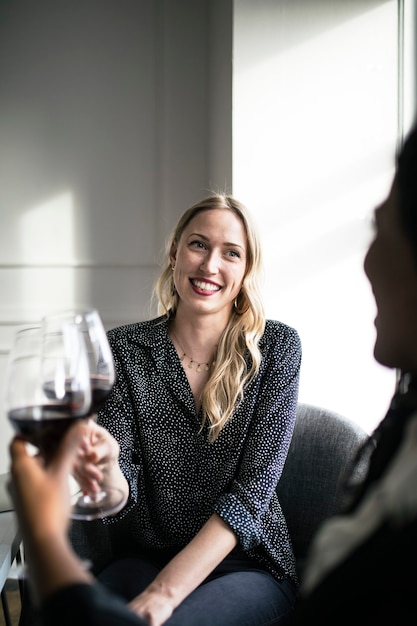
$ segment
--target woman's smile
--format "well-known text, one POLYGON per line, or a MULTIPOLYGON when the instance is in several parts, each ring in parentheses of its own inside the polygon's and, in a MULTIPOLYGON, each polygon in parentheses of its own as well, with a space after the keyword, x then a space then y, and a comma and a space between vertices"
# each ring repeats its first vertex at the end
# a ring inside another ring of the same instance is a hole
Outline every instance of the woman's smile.
POLYGON ((211 295, 221 290, 221 286, 218 285, 210 281, 200 279, 196 279, 190 278, 190 282, 196 292, 203 295, 211 295))

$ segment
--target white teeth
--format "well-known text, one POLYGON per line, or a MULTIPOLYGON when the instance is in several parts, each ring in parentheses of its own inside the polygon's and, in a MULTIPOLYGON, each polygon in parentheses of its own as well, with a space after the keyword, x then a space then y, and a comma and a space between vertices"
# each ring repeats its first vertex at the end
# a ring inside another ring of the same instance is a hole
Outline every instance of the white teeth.
POLYGON ((200 289, 206 291, 213 291, 211 292, 217 291, 221 288, 217 286, 210 283, 203 282, 195 280, 192 280, 193 284, 200 289))

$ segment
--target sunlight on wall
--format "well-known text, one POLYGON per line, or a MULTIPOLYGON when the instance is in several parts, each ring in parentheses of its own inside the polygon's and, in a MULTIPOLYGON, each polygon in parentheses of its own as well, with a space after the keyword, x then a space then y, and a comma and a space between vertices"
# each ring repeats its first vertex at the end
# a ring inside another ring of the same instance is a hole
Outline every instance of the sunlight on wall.
MULTIPOLYGON (((7 315, 14 320, 15 326, 9 324, 1 326, 0 343, 2 350, 0 362, 0 398, 4 397, 4 378, 7 361, 7 352, 11 345, 16 328, 39 321, 42 315, 47 312, 65 307, 73 303, 75 291, 75 279, 73 266, 75 259, 75 219, 73 198, 71 192, 64 192, 48 200, 25 210, 19 218, 18 243, 15 256, 17 269, 7 272, 9 278, 3 277, 6 292, 13 295, 13 302, 7 303, 7 315)), ((0 403, 0 441, 2 446, 0 457, 0 473, 6 472, 8 468, 7 446, 14 432, 6 419, 3 403, 0 403)))
POLYGON ((19 278, 20 308, 33 311, 33 316, 70 305, 75 293, 75 276, 72 267, 76 261, 75 246, 75 222, 73 198, 71 192, 64 192, 47 201, 26 211, 20 220, 20 261, 22 265, 27 265, 29 269, 20 271, 19 278))
POLYGON ((65 192, 35 207, 28 209, 20 219, 20 240, 21 244, 20 259, 22 263, 53 264, 67 263, 74 260, 74 212, 72 196, 70 192, 65 192))
POLYGON ((340 16, 342 3, 338 3, 339 12, 331 12, 332 4, 329 0, 325 26, 303 19, 303 11, 276 12, 276 24, 262 23, 259 10, 250 17, 250 3, 236 3, 237 19, 241 21, 234 44, 234 194, 254 212, 260 228, 265 254, 266 276, 265 290, 267 315, 286 322, 299 330, 303 345, 300 400, 326 406, 351 417, 369 431, 379 422, 386 410, 395 385, 394 373, 378 365, 373 358, 375 304, 362 266, 370 234, 369 219, 373 209, 387 192, 392 178, 397 126, 397 61, 396 2, 363 2, 363 14, 351 16, 351 3, 345 2, 345 17, 340 16), (241 27, 246 19, 250 33, 245 37, 241 27), (253 45, 253 54, 246 48, 253 45))

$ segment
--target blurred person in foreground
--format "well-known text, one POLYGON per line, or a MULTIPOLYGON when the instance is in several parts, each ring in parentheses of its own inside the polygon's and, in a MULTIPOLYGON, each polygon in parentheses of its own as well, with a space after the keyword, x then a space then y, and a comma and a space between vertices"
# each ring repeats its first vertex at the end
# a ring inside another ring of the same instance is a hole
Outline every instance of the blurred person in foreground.
POLYGON ((343 511, 323 524, 314 539, 301 586, 294 616, 294 625, 319 624, 323 626, 338 624, 379 625, 383 623, 407 625, 417 624, 417 578, 415 569, 417 560, 417 127, 409 135, 397 161, 396 172, 388 198, 374 211, 374 236, 365 258, 364 267, 372 288, 377 308, 374 356, 378 363, 398 371, 398 385, 386 415, 359 453, 347 482, 346 505, 343 511), (355 485, 355 466, 370 462, 365 480, 355 485))

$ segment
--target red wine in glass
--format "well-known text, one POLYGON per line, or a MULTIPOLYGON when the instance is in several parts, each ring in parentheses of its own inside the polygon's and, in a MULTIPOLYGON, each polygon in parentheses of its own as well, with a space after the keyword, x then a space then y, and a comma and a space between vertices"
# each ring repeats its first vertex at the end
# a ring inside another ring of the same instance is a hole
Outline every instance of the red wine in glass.
POLYGON ((101 376, 97 375, 97 376, 92 375, 90 378, 92 399, 91 404, 91 413, 93 414, 97 413, 99 409, 103 406, 113 387, 113 382, 110 382, 108 378, 101 376))
POLYGON ((84 419, 85 416, 81 414, 69 414, 67 405, 61 405, 57 404, 53 408, 49 405, 26 407, 13 409, 8 412, 8 418, 15 432, 21 436, 32 445, 38 448, 46 463, 53 458, 60 443, 67 431, 77 419, 84 419))
MULTIPOLYGON (((9 357, 6 380, 6 410, 9 421, 16 432, 37 448, 47 463, 51 460, 64 435, 75 420, 85 418, 89 415, 91 404, 91 390, 87 360, 82 348, 82 338, 76 329, 71 331, 71 347, 61 345, 59 350, 55 349, 53 354, 48 354, 48 372, 54 374, 54 378, 44 384, 43 373, 43 336, 39 326, 18 331, 9 357)), ((58 339, 54 337, 55 348, 58 344, 58 339)))

